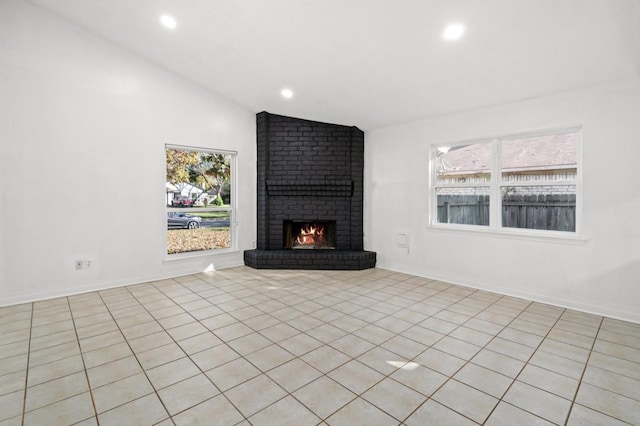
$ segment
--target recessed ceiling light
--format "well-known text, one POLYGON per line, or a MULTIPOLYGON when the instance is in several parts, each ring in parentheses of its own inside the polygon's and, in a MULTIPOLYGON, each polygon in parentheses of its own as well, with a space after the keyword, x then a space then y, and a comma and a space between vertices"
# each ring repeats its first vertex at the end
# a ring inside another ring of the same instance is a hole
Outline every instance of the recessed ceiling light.
POLYGON ((294 94, 292 90, 286 88, 281 90, 281 96, 287 99, 291 99, 292 98, 294 94))
POLYGON ((165 15, 160 16, 160 21, 162 25, 169 29, 175 29, 177 25, 176 19, 169 15, 165 15))
POLYGON ((459 24, 449 24, 445 29, 442 35, 446 40, 456 40, 460 38, 464 33, 465 32, 465 28, 463 25, 459 24))

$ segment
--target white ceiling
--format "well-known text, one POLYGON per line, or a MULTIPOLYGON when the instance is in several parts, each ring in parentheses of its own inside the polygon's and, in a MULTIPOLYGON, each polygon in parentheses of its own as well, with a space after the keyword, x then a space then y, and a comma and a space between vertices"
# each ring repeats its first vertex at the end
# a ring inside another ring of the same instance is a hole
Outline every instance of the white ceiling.
POLYGON ((628 77, 640 74, 640 0, 187 0, 28 0, 94 34, 150 60, 232 100, 254 112, 268 112, 356 126, 368 130, 422 118, 544 95, 628 77), (463 22, 468 29, 461 40, 451 43, 440 36, 447 22, 463 22), (179 24, 172 32, 159 25, 159 15, 172 14, 179 24), (295 96, 287 101, 278 94, 284 86, 293 89, 295 96))

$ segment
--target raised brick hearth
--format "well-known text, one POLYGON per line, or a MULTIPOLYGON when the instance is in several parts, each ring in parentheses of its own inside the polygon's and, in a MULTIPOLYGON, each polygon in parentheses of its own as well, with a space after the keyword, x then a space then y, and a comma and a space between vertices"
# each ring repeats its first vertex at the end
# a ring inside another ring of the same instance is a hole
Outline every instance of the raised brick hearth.
POLYGON ((257 198, 257 249, 244 251, 245 264, 254 268, 275 269, 342 269, 357 270, 375 267, 376 253, 363 250, 363 192, 364 134, 359 128, 317 122, 282 116, 262 112, 257 115, 257 198), (335 249, 287 249, 285 223, 305 221, 312 222, 335 221, 335 249))

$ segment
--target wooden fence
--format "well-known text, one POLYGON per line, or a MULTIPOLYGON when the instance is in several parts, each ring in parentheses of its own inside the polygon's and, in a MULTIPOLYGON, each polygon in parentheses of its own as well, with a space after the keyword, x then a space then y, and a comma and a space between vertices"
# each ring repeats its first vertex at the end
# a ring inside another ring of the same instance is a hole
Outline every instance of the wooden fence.
MULTIPOLYGON (((575 231, 576 196, 572 194, 538 194, 536 195, 508 195, 503 198, 502 207, 502 227, 566 231, 571 232, 575 231)), ((439 223, 447 223, 489 225, 489 195, 440 195, 438 199, 437 217, 439 223)))
POLYGON ((438 197, 438 205, 437 214, 439 223, 473 224, 480 225, 489 225, 489 196, 485 195, 442 195, 438 197))

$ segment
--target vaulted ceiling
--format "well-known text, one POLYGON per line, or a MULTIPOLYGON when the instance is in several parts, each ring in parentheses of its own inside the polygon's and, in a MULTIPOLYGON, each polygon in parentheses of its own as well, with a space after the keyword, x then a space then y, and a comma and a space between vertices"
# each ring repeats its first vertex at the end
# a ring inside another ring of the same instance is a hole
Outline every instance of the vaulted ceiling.
POLYGON ((422 118, 525 99, 636 76, 640 73, 640 0, 215 0, 27 0, 93 34, 160 65, 255 112, 266 111, 303 118, 357 126, 369 130, 422 118), (467 30, 458 41, 443 40, 442 31, 451 22, 463 23, 467 30), (161 14, 171 14, 178 24, 172 31, 159 24, 161 14), (288 87, 295 93, 291 99, 284 99, 279 92, 288 87))

